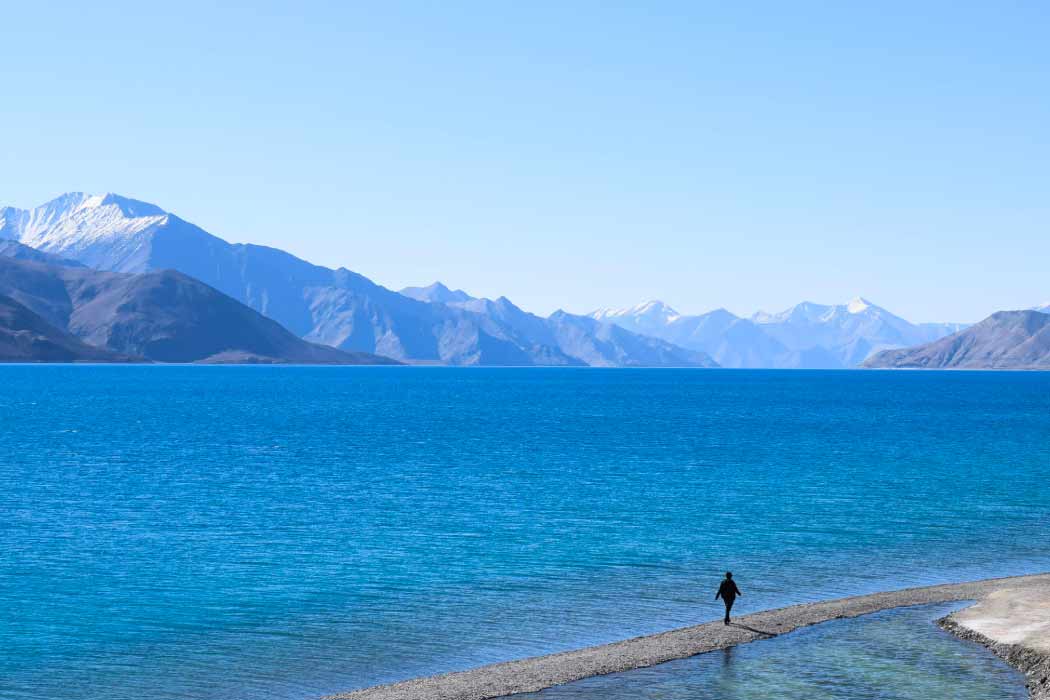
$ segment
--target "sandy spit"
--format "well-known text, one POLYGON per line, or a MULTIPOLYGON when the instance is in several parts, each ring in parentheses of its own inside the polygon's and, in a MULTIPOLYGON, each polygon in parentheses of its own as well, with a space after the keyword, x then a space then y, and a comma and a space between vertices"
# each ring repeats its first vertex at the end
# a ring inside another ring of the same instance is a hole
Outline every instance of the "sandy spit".
MULTIPOLYGON (((324 700, 482 700, 538 690, 590 677, 641 668, 782 634, 804 627, 835 619, 855 617, 891 608, 954 601, 983 600, 994 592, 1010 589, 1021 593, 1038 591, 1050 595, 1050 574, 1034 575, 914 588, 798 605, 750 614, 738 618, 728 627, 717 621, 598 646, 488 665, 464 671, 419 678, 332 695, 324 700)), ((1041 700, 1050 696, 1034 696, 1041 700)))
POLYGON ((1000 588, 990 593, 976 604, 938 621, 942 627, 958 636, 984 645, 1026 675, 1026 688, 1032 700, 1050 700, 1050 583, 1041 585, 1009 586, 1000 588))

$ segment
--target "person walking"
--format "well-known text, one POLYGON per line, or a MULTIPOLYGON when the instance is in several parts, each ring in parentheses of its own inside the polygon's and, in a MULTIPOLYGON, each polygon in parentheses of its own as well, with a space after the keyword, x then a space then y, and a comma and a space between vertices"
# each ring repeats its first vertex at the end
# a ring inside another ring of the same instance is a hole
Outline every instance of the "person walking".
POLYGON ((715 597, 715 600, 722 599, 725 606, 725 612, 724 625, 730 624, 730 612, 737 596, 743 595, 733 580, 731 572, 726 572, 725 578, 721 583, 715 597))

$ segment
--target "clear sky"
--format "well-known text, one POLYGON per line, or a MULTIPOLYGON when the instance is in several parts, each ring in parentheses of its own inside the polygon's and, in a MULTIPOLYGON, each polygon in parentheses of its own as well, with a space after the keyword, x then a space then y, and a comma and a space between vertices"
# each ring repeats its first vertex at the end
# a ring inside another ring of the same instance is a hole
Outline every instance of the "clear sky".
POLYGON ((778 310, 805 299, 831 304, 860 294, 912 320, 974 321, 992 311, 1050 301, 1050 5, 1045 2, 654 2, 222 3, 123 3, 5 3, 0 51, 0 203, 29 207, 67 191, 114 192, 155 203, 229 240, 274 245, 326 266, 346 266, 392 288, 440 280, 480 296, 507 296, 531 311, 582 311, 660 298, 684 312, 778 310))

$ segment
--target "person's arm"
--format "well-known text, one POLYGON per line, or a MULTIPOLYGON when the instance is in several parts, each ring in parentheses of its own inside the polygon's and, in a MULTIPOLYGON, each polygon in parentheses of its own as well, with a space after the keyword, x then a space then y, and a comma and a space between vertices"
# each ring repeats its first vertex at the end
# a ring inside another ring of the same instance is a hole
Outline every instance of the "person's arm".
POLYGON ((735 582, 733 582, 733 587, 735 591, 738 596, 742 596, 742 593, 737 586, 735 582))
POLYGON ((716 593, 715 598, 716 602, 720 597, 722 593, 722 588, 720 584, 718 591, 716 593))

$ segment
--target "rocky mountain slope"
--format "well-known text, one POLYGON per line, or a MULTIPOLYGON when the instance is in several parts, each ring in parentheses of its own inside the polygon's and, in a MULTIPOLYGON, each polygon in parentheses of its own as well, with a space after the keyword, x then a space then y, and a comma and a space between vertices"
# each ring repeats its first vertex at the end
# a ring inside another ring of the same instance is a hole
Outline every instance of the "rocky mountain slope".
POLYGON ((70 333, 53 325, 39 315, 9 297, 0 295, 0 362, 126 362, 135 359, 104 349, 88 345, 70 333))
POLYGON ((30 254, 24 253, 22 259, 0 255, 0 293, 64 334, 68 334, 94 348, 160 362, 237 362, 354 364, 388 363, 392 361, 371 355, 347 353, 325 346, 308 343, 246 306, 192 278, 171 270, 138 275, 98 271, 85 267, 48 264, 24 258, 30 254))
POLYGON ((864 366, 869 368, 978 369, 1050 369, 1050 315, 1033 310, 999 311, 969 328, 939 340, 910 348, 882 351, 865 362, 864 366))

